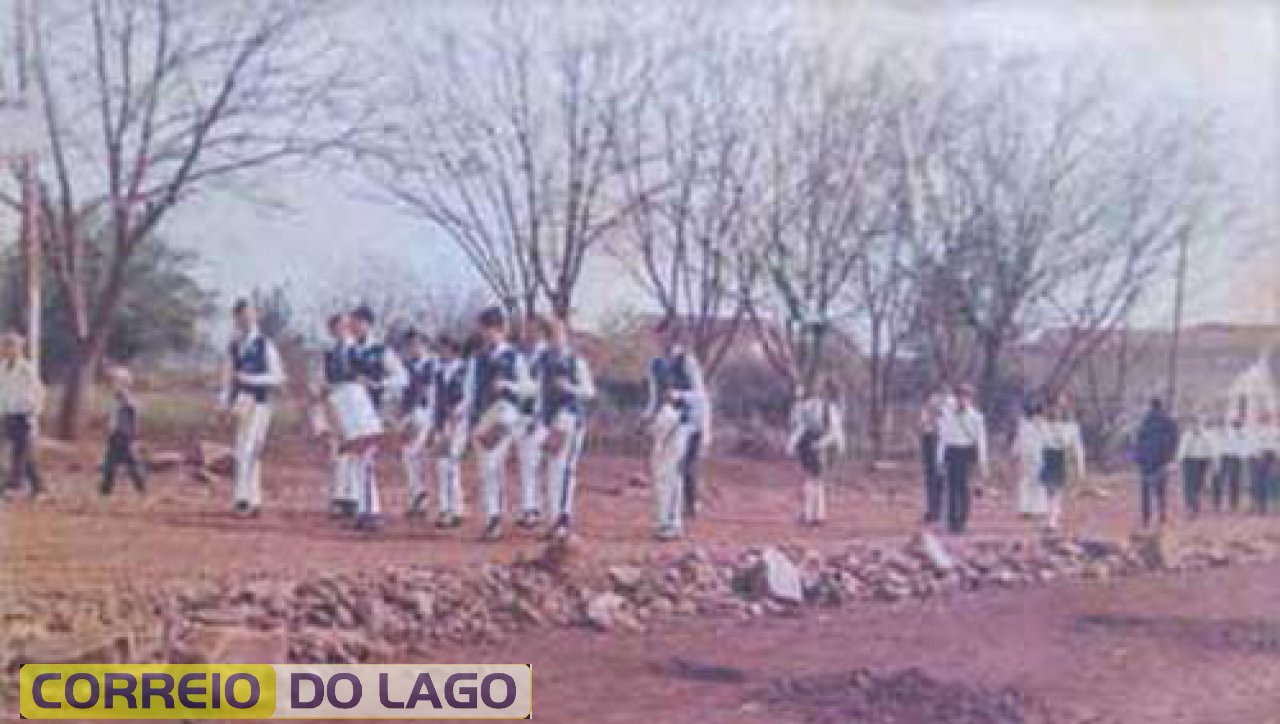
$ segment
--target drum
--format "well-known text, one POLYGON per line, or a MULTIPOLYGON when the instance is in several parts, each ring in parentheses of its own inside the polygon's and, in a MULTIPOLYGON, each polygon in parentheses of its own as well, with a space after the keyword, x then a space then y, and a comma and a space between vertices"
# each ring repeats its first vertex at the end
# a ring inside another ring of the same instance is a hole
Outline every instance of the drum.
POLYGON ((473 433, 473 438, 483 451, 492 450, 502 441, 513 433, 515 425, 519 417, 518 411, 514 405, 504 400, 499 400, 490 405, 481 417, 473 433))
POLYGON ((333 388, 329 395, 329 403, 335 419, 342 442, 340 449, 344 452, 361 451, 379 443, 383 439, 384 431, 382 421, 367 392, 360 383, 344 383, 333 388))

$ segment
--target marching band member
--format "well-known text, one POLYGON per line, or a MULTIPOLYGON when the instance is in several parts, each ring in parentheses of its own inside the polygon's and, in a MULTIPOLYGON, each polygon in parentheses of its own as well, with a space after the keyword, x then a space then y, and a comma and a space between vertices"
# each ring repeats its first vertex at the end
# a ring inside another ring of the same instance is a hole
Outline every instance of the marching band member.
POLYGON ((520 399, 521 418, 518 427, 516 445, 521 495, 521 516, 518 524, 526 529, 536 527, 542 517, 539 490, 539 475, 542 465, 544 441, 548 432, 546 427, 540 423, 540 406, 545 403, 540 394, 542 388, 540 381, 543 374, 547 346, 543 331, 544 323, 541 319, 526 320, 523 355, 525 365, 530 374, 531 392, 520 399))
POLYGON ((464 515, 464 502, 461 478, 461 463, 469 438, 468 416, 470 407, 467 382, 468 363, 463 354, 462 345, 454 338, 443 335, 436 341, 439 357, 435 372, 433 422, 431 443, 436 455, 437 465, 439 516, 436 527, 447 528, 461 525, 464 515))
POLYGON ((547 472, 547 497, 553 519, 549 535, 554 538, 565 538, 571 533, 574 494, 577 481, 576 469, 585 441, 586 406, 595 396, 595 387, 589 364, 571 349, 566 321, 552 317, 541 322, 548 345, 541 359, 542 368, 539 419, 539 426, 547 431, 545 438, 550 461, 547 472))
POLYGON ((810 387, 811 393, 807 395, 801 390, 792 413, 792 432, 788 447, 795 454, 806 477, 802 485, 802 508, 800 519, 802 525, 819 525, 824 522, 826 515, 825 483, 823 477, 833 455, 838 455, 845 449, 844 418, 838 402, 838 392, 833 383, 825 379, 814 381, 810 387))
MULTIPOLYGON (((343 449, 340 431, 331 430, 327 418, 321 417, 322 432, 329 437, 330 452, 334 466, 331 493, 331 516, 337 518, 353 518, 357 512, 357 478, 358 456, 343 449)), ((327 327, 333 344, 323 354, 322 380, 318 397, 326 400, 336 386, 356 382, 357 378, 350 356, 351 335, 350 322, 346 314, 338 313, 328 318, 327 327)))
POLYGON ((656 497, 656 536, 662 540, 671 540, 683 536, 683 514, 696 512, 696 466, 701 445, 709 441, 710 406, 701 369, 694 355, 683 347, 679 327, 670 319, 656 329, 663 342, 663 354, 652 361, 649 370, 649 399, 645 416, 653 436, 653 448, 650 462, 656 497))
POLYGON ((504 311, 497 306, 483 310, 478 320, 482 346, 471 359, 468 374, 468 387, 471 391, 470 419, 473 439, 477 445, 483 503, 487 520, 483 540, 498 540, 502 535, 503 491, 507 459, 520 420, 519 403, 521 396, 529 393, 528 373, 521 355, 508 341, 508 324, 504 311))
MULTIPOLYGON (((381 414, 385 413, 384 405, 396 391, 404 388, 407 383, 407 374, 398 356, 374 335, 375 315, 368 306, 360 306, 352 312, 351 317, 355 340, 350 349, 350 358, 358 379, 364 386, 375 409, 381 414)), ((358 505, 357 528, 364 529, 377 528, 380 511, 376 469, 379 445, 368 445, 360 455, 357 471, 357 501, 358 505)))
POLYGON ((261 503, 261 455, 272 417, 272 397, 285 380, 283 365, 275 345, 258 329, 256 308, 246 299, 239 299, 233 307, 234 336, 229 345, 227 362, 223 366, 221 399, 224 410, 235 417, 234 507, 240 515, 257 516, 261 503))
POLYGON ((427 496, 424 468, 428 440, 434 421, 432 410, 434 398, 437 361, 430 352, 426 337, 414 329, 405 334, 405 356, 404 360, 408 381, 401 402, 401 430, 402 434, 401 455, 405 471, 409 504, 406 512, 410 517, 424 515, 427 496))

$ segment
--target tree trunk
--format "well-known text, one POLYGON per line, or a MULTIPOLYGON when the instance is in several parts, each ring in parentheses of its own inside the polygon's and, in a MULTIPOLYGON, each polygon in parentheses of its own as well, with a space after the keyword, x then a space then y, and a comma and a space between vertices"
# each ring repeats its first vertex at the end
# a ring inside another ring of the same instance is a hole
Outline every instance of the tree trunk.
POLYGON ((980 408, 986 417, 988 429, 999 426, 1002 421, 1000 417, 1004 411, 998 409, 1000 376, 1000 357, 1002 350, 1002 345, 997 341, 986 340, 982 345, 982 358, 978 394, 978 400, 980 408))
POLYGON ((69 365, 64 378, 64 384, 56 421, 56 434, 61 440, 72 441, 79 437, 84 410, 91 397, 93 377, 102 360, 104 345, 100 343, 86 343, 77 349, 75 356, 69 365))
POLYGON ((884 445, 884 429, 886 406, 886 398, 883 388, 883 375, 881 362, 873 357, 871 364, 871 370, 869 383, 870 393, 868 416, 868 433, 870 452, 868 463, 868 468, 873 468, 878 460, 882 457, 884 445))

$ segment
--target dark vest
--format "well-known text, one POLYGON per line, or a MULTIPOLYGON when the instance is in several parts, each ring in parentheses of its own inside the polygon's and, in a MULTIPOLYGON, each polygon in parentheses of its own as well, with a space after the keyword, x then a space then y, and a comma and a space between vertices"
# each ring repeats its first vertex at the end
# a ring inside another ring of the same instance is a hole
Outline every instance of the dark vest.
MULTIPOLYGON (((238 340, 233 340, 228 347, 234 372, 257 375, 269 372, 266 338, 258 334, 247 345, 238 340)), ((272 395, 270 386, 244 384, 236 380, 232 387, 232 399, 241 394, 246 394, 259 403, 267 403, 272 395)))
POLYGON ((542 384, 545 372, 545 365, 550 349, 546 347, 539 347, 525 355, 527 359, 528 372, 534 384, 535 393, 521 398, 519 405, 521 414, 531 418, 537 413, 540 394, 544 391, 542 384))
POLYGON ((326 384, 335 385, 356 381, 356 374, 346 345, 335 343, 332 347, 324 352, 324 372, 326 384))
POLYGON ((402 400, 402 413, 407 414, 418 408, 426 408, 429 402, 431 390, 435 380, 437 363, 430 356, 411 361, 406 361, 406 366, 409 378, 407 387, 402 400))
POLYGON ((485 411, 498 401, 506 401, 518 407, 521 402, 513 391, 501 388, 500 383, 505 382, 514 383, 517 379, 517 366, 519 362, 519 352, 513 347, 505 346, 496 350, 481 353, 474 358, 475 372, 472 418, 473 422, 478 421, 485 411))
POLYGON ((434 375, 435 392, 436 396, 435 421, 437 427, 442 427, 449 416, 457 410, 465 399, 467 366, 465 362, 459 361, 448 363, 438 363, 434 375))
POLYGON ((385 359, 387 352, 385 344, 378 342, 364 346, 352 346, 349 350, 349 359, 353 372, 357 377, 362 376, 367 380, 366 386, 370 397, 375 407, 381 409, 383 397, 383 382, 388 375, 385 359))
POLYGON ((550 425, 563 410, 579 416, 584 413, 583 401, 576 395, 561 388, 560 381, 566 381, 574 385, 579 384, 577 359, 573 353, 568 351, 564 352, 548 349, 541 357, 542 373, 539 381, 542 402, 541 417, 543 423, 550 425))
POLYGON ((681 352, 672 357, 659 357, 654 359, 651 366, 651 373, 657 387, 656 391, 660 399, 671 391, 678 391, 687 392, 693 390, 693 380, 688 368, 686 353, 681 352))

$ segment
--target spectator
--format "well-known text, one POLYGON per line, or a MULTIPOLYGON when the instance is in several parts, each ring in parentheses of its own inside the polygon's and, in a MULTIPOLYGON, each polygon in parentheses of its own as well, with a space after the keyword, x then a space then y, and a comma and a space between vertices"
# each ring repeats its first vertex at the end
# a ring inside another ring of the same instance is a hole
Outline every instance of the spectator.
POLYGON ((1158 522, 1163 525, 1166 521, 1166 494, 1168 467, 1176 456, 1178 443, 1178 427, 1166 411, 1162 400, 1154 397, 1139 428, 1135 446, 1135 459, 1139 469, 1141 485, 1142 521, 1144 527, 1150 526, 1153 516, 1158 516, 1158 522))
POLYGON ((10 465, 7 488, 17 490, 22 488, 24 479, 30 484, 32 498, 44 492, 41 478, 36 468, 34 445, 37 419, 42 407, 44 390, 35 368, 25 356, 23 336, 11 332, 0 336, 0 412, 5 440, 10 446, 10 465))

